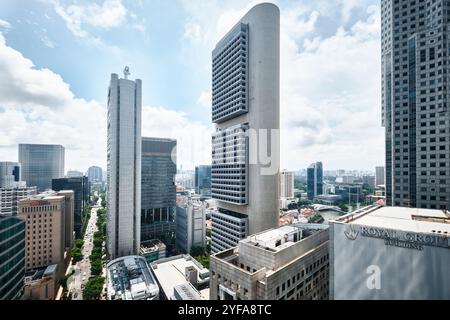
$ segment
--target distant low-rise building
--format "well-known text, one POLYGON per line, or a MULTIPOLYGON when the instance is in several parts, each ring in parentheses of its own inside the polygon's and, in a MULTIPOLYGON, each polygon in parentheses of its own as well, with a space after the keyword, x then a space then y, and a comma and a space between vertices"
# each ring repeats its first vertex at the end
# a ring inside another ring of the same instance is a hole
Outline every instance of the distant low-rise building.
POLYGON ((51 300, 55 299, 57 291, 57 273, 58 265, 55 264, 44 267, 28 271, 25 276, 24 300, 51 300))
POLYGON ((210 294, 210 300, 307 300, 312 299, 317 300, 328 299, 329 264, 328 257, 328 226, 311 224, 292 224, 256 234, 240 241, 238 246, 211 256, 210 267, 211 271, 210 294))

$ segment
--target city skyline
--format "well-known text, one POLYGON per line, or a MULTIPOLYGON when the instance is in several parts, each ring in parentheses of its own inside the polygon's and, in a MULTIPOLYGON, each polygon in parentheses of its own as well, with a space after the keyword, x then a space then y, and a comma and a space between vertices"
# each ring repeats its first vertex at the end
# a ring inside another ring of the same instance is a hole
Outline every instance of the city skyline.
MULTIPOLYGON (((0 112, 2 120, 1 133, 3 137, 0 157, 14 162, 18 143, 59 143, 66 147, 67 168, 85 171, 94 164, 106 168, 105 150, 106 114, 105 88, 108 82, 107 75, 111 72, 120 72, 124 65, 130 65, 132 78, 143 78, 143 135, 177 139, 179 147, 179 165, 191 170, 197 165, 210 163, 210 134, 214 131, 210 121, 210 53, 214 45, 251 6, 262 1, 231 1, 224 4, 213 1, 201 10, 194 10, 202 4, 193 0, 170 3, 154 1, 141 5, 127 1, 101 1, 96 6, 84 2, 41 1, 28 5, 26 10, 7 0, 0 18, 0 56, 9 63, 0 66, 4 75, 2 79, 13 94, 4 91, 0 100, 0 112), (156 8, 172 10, 173 15, 162 15, 164 20, 178 19, 164 32, 155 26, 161 18, 151 14, 156 8), (68 13, 69 4, 87 13, 85 18, 68 13), (87 19, 96 9, 103 8, 101 19, 97 22, 87 19), (129 33, 130 39, 122 40, 114 34, 129 33), (112 54, 101 63, 97 57, 105 57, 107 49, 112 54), (13 129, 27 123, 27 131, 13 129), (177 95, 167 88, 177 86, 177 95), (45 84, 35 82, 42 77, 46 79, 45 84), (137 51, 148 52, 148 56, 141 56, 137 51), (145 24, 142 20, 143 16, 149 16, 145 24), (30 87, 37 86, 35 91, 26 90, 30 87), (174 85, 166 86, 170 78, 174 85), (47 39, 54 42, 49 48, 47 39), (71 58, 74 52, 80 56, 71 58), (71 64, 63 63, 70 58, 71 64), (17 88, 14 83, 24 84, 17 88)), ((379 61, 379 1, 363 1, 353 4, 341 1, 331 4, 326 1, 305 2, 301 4, 294 1, 274 1, 281 9, 281 160, 281 167, 294 171, 303 168, 313 161, 322 160, 326 169, 370 169, 383 164, 384 145, 383 130, 380 125, 380 69, 375 61, 379 61), (327 62, 331 51, 336 56, 327 62), (366 73, 373 74, 367 83, 366 73), (293 73, 292 68, 303 71, 293 73), (292 156, 301 152, 302 157, 292 156)))

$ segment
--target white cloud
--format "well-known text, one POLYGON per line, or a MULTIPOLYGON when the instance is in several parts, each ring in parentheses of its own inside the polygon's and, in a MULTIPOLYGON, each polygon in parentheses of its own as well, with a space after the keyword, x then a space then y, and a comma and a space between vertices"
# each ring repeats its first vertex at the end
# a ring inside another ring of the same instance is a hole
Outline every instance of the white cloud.
POLYGON ((201 93, 197 101, 198 104, 202 107, 208 110, 211 110, 212 106, 212 92, 213 91, 209 90, 201 93))
POLYGON ((96 3, 90 3, 83 5, 76 3, 65 6, 58 0, 52 0, 56 12, 65 22, 67 27, 75 36, 83 38, 89 36, 89 32, 84 29, 83 25, 96 28, 109 29, 118 27, 125 23, 127 15, 127 10, 120 0, 105 0, 101 6, 96 3))
POLYGON ((11 28, 11 24, 7 21, 0 19, 0 30, 6 31, 10 29, 11 28))
POLYGON ((185 168, 194 168, 195 165, 204 164, 209 164, 211 161, 211 134, 213 131, 213 126, 209 127, 189 119, 186 114, 182 113, 162 107, 157 107, 145 106, 142 112, 142 137, 156 137, 177 139, 177 167, 181 165, 185 168))

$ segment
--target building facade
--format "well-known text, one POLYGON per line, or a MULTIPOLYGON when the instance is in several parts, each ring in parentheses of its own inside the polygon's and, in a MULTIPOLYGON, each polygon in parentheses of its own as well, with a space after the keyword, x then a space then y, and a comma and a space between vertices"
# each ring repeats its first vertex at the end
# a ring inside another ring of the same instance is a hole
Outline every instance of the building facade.
POLYGON ((65 264, 65 251, 73 246, 73 233, 66 229, 66 224, 70 226, 71 222, 69 217, 73 217, 73 191, 68 191, 60 193, 48 192, 24 199, 19 202, 18 217, 25 221, 26 231, 25 249, 26 255, 26 270, 29 271, 35 269, 42 268, 54 264, 58 266, 57 274, 60 276, 64 274, 65 264))
POLYGON ((210 269, 211 273, 210 290, 210 300, 327 300, 329 297, 328 293, 329 269, 328 244, 329 240, 328 226, 309 224, 295 224, 265 231, 240 241, 238 246, 211 256, 210 269))
MULTIPOLYGON (((212 121, 217 128, 212 137, 212 195, 221 211, 221 215, 230 214, 230 219, 235 220, 238 216, 242 217, 239 224, 246 222, 246 228, 251 234, 277 226, 278 220, 280 195, 279 174, 279 159, 280 151, 279 130, 280 126, 279 105, 280 53, 280 13, 278 7, 273 4, 265 3, 254 6, 218 43, 212 53, 212 97, 212 121), (269 164, 263 159, 258 158, 258 148, 270 151, 271 159, 269 164), (258 146, 258 141, 270 141, 269 146, 258 146)), ((220 229, 228 227, 213 215, 212 238, 212 251, 216 252, 229 248, 226 242, 221 242, 218 236, 220 229)), ((231 246, 235 246, 238 242, 233 242, 231 246)))
POLYGON ((450 113, 447 89, 449 78, 448 32, 450 13, 448 0, 437 1, 381 0, 382 44, 382 124, 385 128, 386 148, 386 201, 387 205, 436 209, 450 209, 450 113))
POLYGON ((323 167, 322 162, 317 162, 310 165, 307 170, 307 191, 308 199, 313 201, 315 197, 323 194, 323 167))
POLYGON ((65 153, 64 147, 60 145, 26 144, 19 144, 19 163, 21 164, 22 172, 22 179, 31 187, 36 186, 38 191, 39 192, 51 189, 52 179, 64 177, 65 153))
POLYGON ((176 140, 159 138, 148 138, 144 137, 142 140, 142 163, 141 186, 142 191, 141 204, 141 237, 142 241, 158 239, 164 242, 169 252, 171 252, 175 245, 175 237, 176 227, 175 223, 176 201, 176 188, 175 184, 176 166, 176 140))
POLYGON ((88 170, 87 175, 90 183, 94 183, 103 182, 103 171, 101 167, 94 166, 90 166, 88 170))
POLYGON ((374 205, 359 210, 330 222, 330 299, 339 300, 419 300, 450 299, 450 237, 449 212, 439 210, 398 207, 382 207, 374 205))
POLYGON ((24 187, 26 183, 22 181, 21 174, 21 167, 20 163, 14 162, 0 162, 0 188, 6 188, 10 189, 20 187, 24 187))
POLYGON ((190 253, 192 247, 198 247, 205 248, 206 234, 206 209, 204 204, 200 202, 190 201, 183 203, 178 203, 176 209, 176 242, 178 250, 185 253, 190 253))
POLYGON ((379 166, 375 168, 375 187, 377 187, 381 185, 385 185, 385 169, 383 166, 379 166))
POLYGON ((294 172, 291 172, 284 170, 281 173, 280 177, 281 189, 280 187, 281 195, 280 193, 281 198, 293 198, 294 196, 294 172))
POLYGON ((107 248, 110 255, 113 259, 123 256, 133 255, 139 253, 141 226, 141 122, 142 98, 142 82, 138 79, 134 81, 128 80, 129 70, 125 68, 125 79, 119 79, 118 74, 112 74, 108 93, 107 140, 107 204, 108 210, 107 233, 107 248))
POLYGON ((0 300, 11 300, 20 299, 23 295, 25 272, 25 222, 19 218, 10 216, 4 217, 0 216, 0 300))
POLYGON ((211 169, 212 167, 208 165, 200 165, 202 166, 197 166, 195 169, 195 190, 196 194, 198 194, 204 197, 211 197, 211 169))
POLYGON ((89 203, 90 195, 90 184, 87 176, 81 177, 52 179, 52 188, 54 191, 71 190, 74 192, 74 217, 72 217, 74 224, 74 229, 77 237, 81 237, 84 216, 83 215, 84 211, 87 207, 89 203))

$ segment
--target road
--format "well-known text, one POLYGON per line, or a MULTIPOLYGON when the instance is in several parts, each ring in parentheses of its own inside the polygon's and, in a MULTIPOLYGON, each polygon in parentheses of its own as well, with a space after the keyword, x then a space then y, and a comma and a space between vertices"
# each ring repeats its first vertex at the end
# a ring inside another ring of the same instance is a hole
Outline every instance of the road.
POLYGON ((69 278, 68 282, 70 283, 68 287, 72 297, 72 300, 83 300, 82 296, 82 292, 84 287, 89 279, 91 274, 90 269, 90 257, 93 247, 93 238, 94 234, 97 230, 96 224, 97 220, 97 210, 101 208, 98 204, 92 208, 91 213, 90 219, 86 228, 83 249, 82 247, 83 260, 79 261, 73 268, 75 271, 73 275, 69 278))

